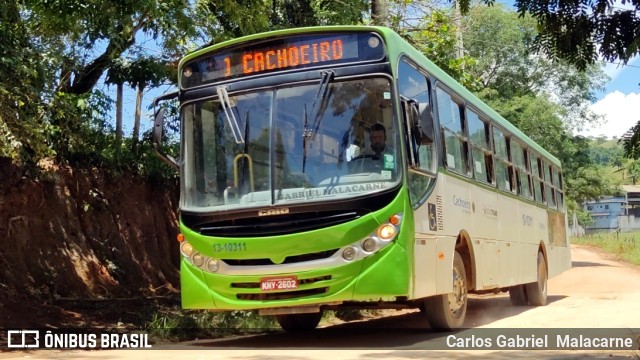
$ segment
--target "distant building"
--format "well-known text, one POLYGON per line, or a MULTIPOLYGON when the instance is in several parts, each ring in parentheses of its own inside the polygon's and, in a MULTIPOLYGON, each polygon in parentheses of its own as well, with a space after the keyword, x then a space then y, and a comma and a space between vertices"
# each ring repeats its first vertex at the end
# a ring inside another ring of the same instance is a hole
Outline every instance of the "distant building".
POLYGON ((640 185, 621 185, 622 196, 610 197, 606 197, 598 201, 584 203, 584 209, 590 213, 595 222, 585 228, 587 233, 618 230, 622 232, 627 232, 640 230, 640 185))

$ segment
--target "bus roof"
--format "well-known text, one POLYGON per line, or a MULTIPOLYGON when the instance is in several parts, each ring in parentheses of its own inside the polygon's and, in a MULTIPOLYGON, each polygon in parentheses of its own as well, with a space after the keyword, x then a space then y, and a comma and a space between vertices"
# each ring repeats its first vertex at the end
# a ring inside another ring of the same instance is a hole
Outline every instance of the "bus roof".
POLYGON ((326 31, 372 31, 381 35, 385 40, 389 58, 395 59, 404 54, 419 62, 430 75, 438 80, 488 117, 505 130, 519 139, 527 146, 549 160, 556 166, 560 166, 560 161, 508 121, 441 69, 399 35, 390 28, 375 26, 322 26, 286 29, 254 34, 226 41, 200 49, 184 57, 179 64, 179 70, 188 61, 213 51, 249 41, 259 40, 286 35, 309 33, 316 33, 326 31))

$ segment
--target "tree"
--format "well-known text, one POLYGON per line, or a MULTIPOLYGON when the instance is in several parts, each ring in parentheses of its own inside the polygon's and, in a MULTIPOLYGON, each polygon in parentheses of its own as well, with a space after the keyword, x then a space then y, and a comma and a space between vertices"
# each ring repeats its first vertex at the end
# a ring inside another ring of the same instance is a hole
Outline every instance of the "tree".
POLYGON ((36 158, 52 155, 52 152, 47 142, 53 128, 43 120, 43 109, 40 99, 41 93, 45 91, 49 74, 44 56, 38 51, 30 40, 28 31, 20 17, 20 9, 17 1, 2 1, 0 5, 0 157, 8 157, 16 161, 29 162, 36 158))
POLYGON ((166 43, 172 45, 176 44, 176 38, 190 38, 196 35, 196 27, 192 13, 193 8, 189 2, 181 0, 145 0, 129 2, 114 0, 80 0, 43 2, 38 0, 26 0, 24 4, 24 23, 28 24, 30 33, 39 39, 43 51, 52 54, 59 54, 57 60, 61 69, 60 91, 70 94, 85 94, 91 92, 105 71, 136 42, 136 36, 143 32, 154 37, 162 36, 166 43))
POLYGON ((219 1, 209 0, 205 2, 206 11, 212 14, 213 25, 210 29, 211 40, 207 44, 211 44, 226 40, 265 31, 287 28, 322 25, 341 25, 356 24, 362 21, 363 16, 368 8, 369 1, 365 0, 338 1, 330 0, 273 0, 269 1, 259 0, 223 0, 219 1))
POLYGON ((373 25, 389 26, 389 13, 388 0, 371 0, 371 17, 373 25))
POLYGON ((627 165, 626 169, 632 185, 635 185, 640 178, 640 160, 634 160, 627 165))
MULTIPOLYGON (((627 9, 621 8, 618 2, 582 0, 572 1, 550 0, 515 0, 515 6, 520 17, 532 16, 536 21, 539 32, 536 37, 534 45, 554 59, 563 59, 581 69, 585 69, 589 64, 593 64, 600 58, 611 62, 619 60, 625 63, 634 56, 640 53, 639 31, 640 27, 640 2, 623 0, 621 5, 627 5, 627 9)), ((451 0, 460 2, 463 14, 470 8, 471 0, 451 0)), ((485 4, 494 5, 495 0, 484 0, 485 4)))
POLYGON ((115 139, 116 143, 115 145, 117 154, 119 154, 122 141, 123 131, 122 127, 123 107, 123 99, 124 83, 131 77, 129 76, 131 64, 127 61, 118 58, 111 66, 108 71, 105 81, 106 84, 114 84, 117 86, 116 97, 116 135, 115 139))
POLYGON ((533 95, 552 99, 558 106, 554 108, 563 121, 568 130, 582 129, 585 125, 600 121, 600 117, 590 110, 591 103, 596 100, 596 92, 603 89, 607 80, 606 76, 598 66, 590 66, 582 71, 577 70, 571 65, 565 62, 553 62, 531 50, 531 46, 537 34, 536 22, 530 17, 519 17, 516 13, 501 6, 497 5, 492 7, 475 6, 471 9, 463 24, 465 49, 469 57, 476 58, 477 64, 468 70, 475 77, 480 78, 482 83, 481 89, 491 89, 479 92, 482 98, 491 93, 490 98, 503 99, 533 95))
POLYGON ((139 138, 140 122, 142 101, 144 89, 149 86, 158 86, 168 78, 168 72, 164 63, 152 58, 140 58, 130 64, 128 74, 128 81, 134 89, 137 89, 136 103, 136 107, 134 119, 134 126, 132 136, 132 150, 135 154, 139 138))
POLYGON ((481 89, 479 78, 471 70, 476 64, 476 58, 466 55, 460 57, 456 55, 458 45, 457 32, 457 28, 452 21, 451 15, 441 10, 435 10, 424 17, 418 27, 414 29, 400 29, 401 33, 434 63, 463 85, 473 91, 481 89))

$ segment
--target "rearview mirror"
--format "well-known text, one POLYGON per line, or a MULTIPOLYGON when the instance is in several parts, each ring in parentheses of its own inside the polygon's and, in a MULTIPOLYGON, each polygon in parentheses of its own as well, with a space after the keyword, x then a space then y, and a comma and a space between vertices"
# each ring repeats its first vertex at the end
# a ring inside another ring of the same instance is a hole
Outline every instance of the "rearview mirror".
POLYGON ((155 113, 154 120, 154 127, 152 133, 152 138, 154 146, 157 149, 161 143, 162 139, 163 127, 165 108, 161 108, 155 113))
MULTIPOLYGON (((179 167, 178 163, 175 158, 170 155, 163 152, 161 148, 162 141, 163 127, 165 112, 165 108, 160 108, 155 112, 154 119, 154 127, 152 130, 152 140, 154 148, 158 156, 166 163, 177 170, 179 167)), ((155 99, 153 103, 154 107, 154 111, 157 107, 159 102, 165 100, 169 100, 174 98, 178 96, 178 92, 172 92, 159 97, 155 99)))

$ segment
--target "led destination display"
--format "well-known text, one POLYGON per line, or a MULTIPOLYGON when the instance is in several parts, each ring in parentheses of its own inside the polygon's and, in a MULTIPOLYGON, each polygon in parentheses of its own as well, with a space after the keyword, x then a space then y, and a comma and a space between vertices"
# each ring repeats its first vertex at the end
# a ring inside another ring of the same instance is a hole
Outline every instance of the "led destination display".
POLYGON ((384 51, 382 42, 377 35, 370 33, 350 33, 342 34, 305 35, 274 39, 257 43, 243 44, 243 46, 234 48, 200 58, 184 65, 182 71, 181 83, 183 88, 187 88, 218 81, 271 72, 353 62, 379 60, 384 59, 384 51))

